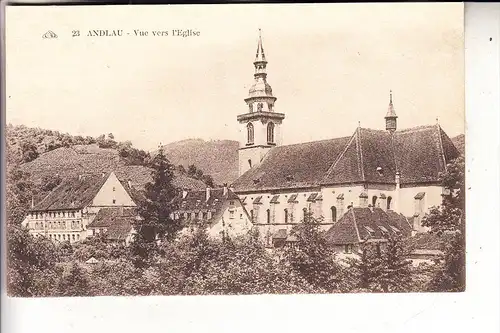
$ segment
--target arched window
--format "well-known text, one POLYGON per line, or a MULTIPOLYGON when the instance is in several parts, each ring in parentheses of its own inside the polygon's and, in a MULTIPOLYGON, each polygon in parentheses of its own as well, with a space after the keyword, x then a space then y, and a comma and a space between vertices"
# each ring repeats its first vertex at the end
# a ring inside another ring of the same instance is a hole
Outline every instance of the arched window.
POLYGON ((253 144, 254 142, 254 127, 252 123, 248 123, 247 126, 247 143, 249 144, 253 144))
POLYGON ((390 195, 387 199, 387 210, 390 210, 391 208, 392 198, 390 195))
POLYGON ((266 214, 267 212, 267 223, 269 224, 271 221, 271 216, 270 209, 267 209, 266 214))
POLYGON ((377 197, 378 196, 373 196, 372 199, 372 206, 375 207, 376 207, 377 197))
POLYGON ((250 211, 251 219, 252 224, 254 221, 254 211, 253 209, 250 211))
POLYGON ((288 209, 285 208, 284 211, 284 222, 285 224, 288 223, 288 209))
POLYGON ((257 111, 260 112, 261 112, 263 107, 263 103, 258 103, 257 106, 257 111))
POLYGON ((249 106, 249 112, 252 113, 253 111, 253 106, 251 103, 247 106, 249 106))
POLYGON ((331 209, 331 216, 332 222, 336 222, 337 220, 337 211, 335 206, 332 206, 331 209))
POLYGON ((274 123, 270 122, 267 126, 267 142, 270 143, 274 143, 274 123))

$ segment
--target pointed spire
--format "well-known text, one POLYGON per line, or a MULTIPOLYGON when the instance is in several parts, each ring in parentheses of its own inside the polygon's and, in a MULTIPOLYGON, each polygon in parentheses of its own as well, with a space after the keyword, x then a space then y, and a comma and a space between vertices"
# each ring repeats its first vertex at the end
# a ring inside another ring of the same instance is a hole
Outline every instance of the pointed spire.
POLYGON ((390 90, 390 100, 387 115, 386 113, 386 118, 391 117, 396 117, 397 119, 397 116, 394 109, 392 95, 392 90, 390 90))
POLYGON ((266 62, 266 60, 262 42, 261 30, 259 27, 259 38, 257 50, 256 55, 255 62, 266 62))
POLYGON ((392 133, 397 130, 397 116, 394 109, 392 95, 392 90, 390 90, 390 99, 387 113, 385 117, 386 125, 386 130, 387 130, 392 133))

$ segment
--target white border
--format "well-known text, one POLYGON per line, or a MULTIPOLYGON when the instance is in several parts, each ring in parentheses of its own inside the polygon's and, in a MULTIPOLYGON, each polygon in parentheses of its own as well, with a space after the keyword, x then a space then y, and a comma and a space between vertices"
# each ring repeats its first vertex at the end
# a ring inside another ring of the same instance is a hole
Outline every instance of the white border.
POLYGON ((466 56, 467 186, 469 190, 467 200, 468 225, 467 230, 467 292, 455 294, 348 295, 290 296, 187 297, 112 297, 60 299, 2 299, 2 332, 145 332, 149 331, 176 332, 316 332, 320 331, 373 332, 498 332, 499 292, 499 187, 500 48, 500 3, 467 3, 466 8, 466 56))

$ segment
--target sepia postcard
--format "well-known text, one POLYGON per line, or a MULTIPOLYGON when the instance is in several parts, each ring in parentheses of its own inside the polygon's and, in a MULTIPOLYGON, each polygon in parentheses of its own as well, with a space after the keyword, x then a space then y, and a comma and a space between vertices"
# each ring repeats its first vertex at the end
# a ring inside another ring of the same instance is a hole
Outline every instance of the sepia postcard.
POLYGON ((6 288, 10 297, 233 295, 460 292, 466 291, 464 11, 463 3, 348 4, 165 6, 59 6, 6 7, 6 117, 5 140, 6 162, 6 288))

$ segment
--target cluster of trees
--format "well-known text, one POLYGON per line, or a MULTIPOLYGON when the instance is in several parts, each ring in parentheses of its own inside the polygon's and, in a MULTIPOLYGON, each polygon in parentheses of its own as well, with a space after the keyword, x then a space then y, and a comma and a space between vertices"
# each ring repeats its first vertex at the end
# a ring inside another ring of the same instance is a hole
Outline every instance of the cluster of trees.
POLYGON ((178 165, 177 170, 183 174, 187 175, 188 177, 200 180, 204 182, 207 186, 211 187, 215 187, 214 180, 212 176, 210 175, 204 174, 204 172, 200 169, 195 166, 195 165, 192 164, 188 166, 187 171, 186 168, 182 165, 178 165))
POLYGON ((184 226, 177 220, 170 219, 176 189, 172 185, 173 167, 161 152, 153 158, 153 182, 146 187, 145 198, 139 208, 143 220, 137 222, 135 241, 128 247, 108 241, 101 237, 88 239, 78 244, 54 244, 44 238, 35 238, 16 224, 9 224, 7 236, 8 244, 8 290, 10 295, 21 296, 160 295, 296 293, 381 292, 460 291, 465 287, 464 235, 463 230, 463 179, 463 160, 459 159, 449 166, 447 174, 443 175, 443 184, 452 189, 443 206, 430 211, 424 222, 436 235, 455 234, 452 242, 448 244, 441 262, 435 265, 413 267, 406 257, 412 249, 404 239, 390 239, 383 250, 376 246, 365 245, 359 258, 352 258, 346 261, 335 260, 335 252, 325 239, 316 219, 309 217, 293 230, 296 242, 282 248, 270 250, 264 244, 258 230, 252 230, 249 234, 235 238, 210 239, 203 224, 189 225, 189 232, 178 233, 184 226), (92 256, 100 262, 94 264, 85 263, 92 256))

